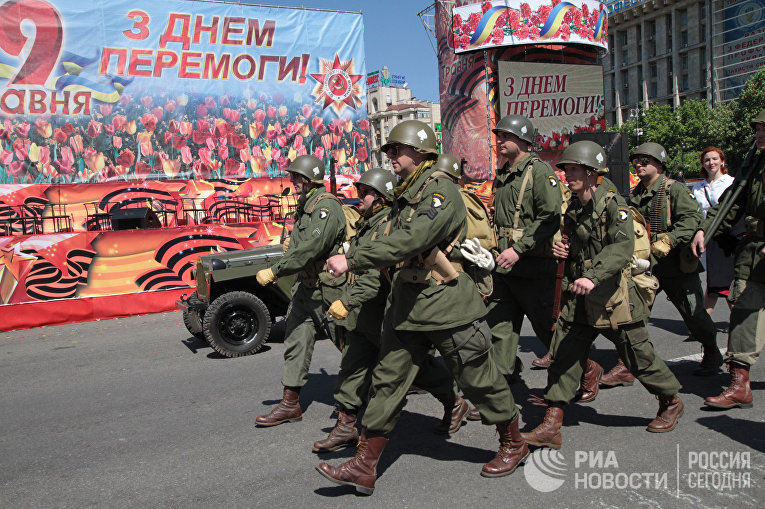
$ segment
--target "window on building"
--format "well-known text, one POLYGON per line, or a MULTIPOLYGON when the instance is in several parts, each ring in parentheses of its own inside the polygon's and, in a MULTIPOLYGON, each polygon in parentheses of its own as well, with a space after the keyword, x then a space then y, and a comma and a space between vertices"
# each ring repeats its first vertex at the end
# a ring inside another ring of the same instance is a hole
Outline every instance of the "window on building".
POLYGON ((684 48, 688 46, 688 30, 683 29, 680 33, 680 40, 681 48, 684 48))
POLYGON ((671 52, 673 44, 672 37, 673 30, 672 23, 672 18, 671 14, 665 16, 666 43, 666 49, 665 47, 666 52, 671 52))
POLYGON ((630 86, 629 82, 628 71, 624 69, 621 73, 622 93, 621 91, 622 103, 629 104, 630 100, 630 95, 629 90, 630 86))
POLYGON ((417 112, 417 118, 430 118, 430 112, 426 110, 422 110, 417 112))
POLYGON ((706 24, 707 23, 703 22, 700 25, 699 34, 698 38, 699 42, 705 42, 706 40, 706 24))
POLYGON ((643 56, 642 55, 642 46, 643 40, 642 33, 642 29, 641 25, 637 25, 636 28, 637 53, 637 57, 638 61, 642 60, 643 56))
POLYGON ((706 48, 701 47, 699 51, 699 65, 700 69, 699 78, 699 87, 703 88, 707 88, 707 71, 708 73, 706 54, 706 48))
POLYGON ((609 35, 609 55, 610 69, 614 69, 615 65, 615 53, 614 40, 613 35, 609 35))
POLYGON ((677 12, 677 13, 679 20, 680 27, 686 27, 688 24, 688 13, 687 9, 682 9, 677 12))
POLYGON ((655 80, 658 76, 658 67, 656 62, 652 62, 649 67, 650 78, 655 80))
POLYGON ((687 73, 683 73, 681 77, 680 82, 680 90, 683 91, 687 90, 689 87, 689 77, 687 73))
POLYGON ((650 83, 649 88, 649 97, 652 99, 657 97, 658 96, 658 92, 657 81, 656 82, 655 80, 650 83))
POLYGON ((651 20, 647 22, 648 40, 648 57, 651 58, 656 55, 656 24, 655 20, 651 20))
POLYGON ((688 53, 686 53, 681 56, 681 70, 687 72, 689 68, 689 57, 688 53))
POLYGON ((619 35, 620 35, 620 55, 621 65, 624 66, 628 65, 629 61, 628 48, 629 50, 628 43, 628 35, 626 31, 622 31, 619 35))

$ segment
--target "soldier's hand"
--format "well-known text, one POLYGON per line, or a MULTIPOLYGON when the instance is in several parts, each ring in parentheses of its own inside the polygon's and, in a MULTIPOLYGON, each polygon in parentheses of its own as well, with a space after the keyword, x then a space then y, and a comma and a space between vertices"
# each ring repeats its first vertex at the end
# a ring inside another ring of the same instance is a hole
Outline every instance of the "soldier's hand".
POLYGON ((256 277, 257 282, 262 286, 265 286, 272 283, 276 281, 276 276, 271 268, 267 268, 261 270, 257 272, 256 277))
POLYGON ((765 246, 764 248, 760 250, 759 255, 760 258, 765 258, 765 246))
POLYGON ((672 247, 671 242, 668 235, 666 233, 658 240, 651 245, 651 253, 657 258, 662 258, 668 255, 672 247))
POLYGON ((569 243, 561 241, 558 241, 553 244, 552 251, 555 258, 562 260, 568 258, 569 254, 569 243))
POLYGON ((691 250, 695 256, 700 257, 705 251, 704 245, 705 241, 705 235, 703 230, 699 230, 695 235, 692 241, 691 246, 691 250))
POLYGON ((576 280, 571 286, 571 290, 574 294, 579 295, 587 295, 594 289, 595 285, 593 281, 587 278, 582 277, 576 280))
POLYGON ((349 315, 349 310, 345 306, 341 300, 335 300, 328 309, 327 313, 334 318, 338 320, 343 320, 349 315))
POLYGON ((282 245, 282 249, 285 254, 287 252, 289 248, 290 242, 291 237, 286 237, 282 245))
POLYGON ((516 263, 517 263, 520 257, 518 253, 512 247, 505 250, 497 257, 496 261, 497 265, 505 269, 509 269, 516 263))
POLYGON ((348 271, 348 267, 347 260, 344 254, 340 254, 330 257, 327 261, 327 269, 331 276, 338 277, 344 274, 348 271))

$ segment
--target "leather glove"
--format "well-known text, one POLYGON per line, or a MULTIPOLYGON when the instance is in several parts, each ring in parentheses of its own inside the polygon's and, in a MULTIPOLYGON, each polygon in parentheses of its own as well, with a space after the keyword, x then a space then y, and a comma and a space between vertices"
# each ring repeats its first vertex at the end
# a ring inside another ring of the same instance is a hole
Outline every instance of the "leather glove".
POLYGON ((327 312, 329 315, 338 320, 343 320, 349 315, 349 310, 345 306, 341 300, 335 300, 331 305, 327 312))
POLYGON ((262 286, 266 286, 267 285, 275 282, 277 278, 271 268, 267 268, 261 270, 257 272, 256 277, 257 282, 262 286))
POLYGON ((493 256, 489 251, 481 246, 480 241, 476 238, 466 240, 460 247, 460 251, 465 259, 466 259, 478 267, 490 271, 494 269, 495 263, 493 256))
POLYGON ((651 245, 651 253, 657 258, 662 258, 668 255, 673 246, 671 244, 670 238, 666 233, 662 237, 651 245))
POLYGON ((287 252, 289 248, 290 242, 291 237, 287 236, 289 237, 285 237, 284 241, 282 245, 283 252, 285 253, 287 252))

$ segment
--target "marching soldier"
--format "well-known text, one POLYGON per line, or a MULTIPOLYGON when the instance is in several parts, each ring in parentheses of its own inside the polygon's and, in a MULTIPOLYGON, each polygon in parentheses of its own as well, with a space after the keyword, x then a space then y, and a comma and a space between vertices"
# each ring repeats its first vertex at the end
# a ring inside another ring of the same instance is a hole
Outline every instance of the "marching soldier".
POLYGON ((297 215, 285 255, 272 267, 259 271, 256 276, 258 283, 263 286, 273 283, 281 275, 298 274, 298 281, 293 288, 293 296, 289 313, 286 318, 284 364, 282 378, 283 398, 269 413, 256 417, 255 426, 273 426, 288 422, 300 421, 302 417, 298 394, 308 378, 308 372, 317 334, 328 329, 324 316, 328 305, 327 299, 345 280, 332 277, 324 268, 327 258, 340 250, 345 234, 345 217, 339 200, 325 190, 324 183, 325 166, 320 159, 312 155, 303 155, 296 158, 290 165, 287 171, 299 197, 297 215))
MULTIPOLYGON (((698 203, 684 184, 670 180, 665 175, 666 152, 663 146, 649 142, 641 145, 634 150, 631 160, 641 181, 632 192, 630 202, 650 223, 652 272, 659 279, 660 287, 680 313, 690 332, 702 344, 703 356, 700 367, 693 373, 702 377, 717 374, 722 363, 722 357, 716 343, 716 326, 704 306, 704 295, 699 274, 703 270, 696 257, 690 256, 688 246, 702 219, 698 203)), ((612 386, 625 384, 630 386, 634 379, 621 361, 600 380, 602 384, 612 386)))
POLYGON ((605 151, 595 142, 581 141, 572 144, 564 151, 558 166, 564 169, 570 190, 578 196, 579 205, 568 209, 566 214, 567 230, 571 232, 570 243, 556 242, 554 249, 556 257, 567 260, 564 284, 570 297, 565 302, 555 330, 551 347, 553 362, 548 369, 548 380, 545 397, 549 404, 543 423, 522 436, 528 444, 559 448, 562 442, 563 407, 574 398, 593 342, 600 333, 614 343, 621 359, 646 388, 659 399, 659 410, 656 417, 647 427, 649 432, 667 432, 674 429, 683 411, 683 404, 677 394, 681 386, 666 365, 655 353, 649 339, 646 321, 649 315, 648 307, 638 293, 630 276, 629 268, 634 247, 634 234, 631 213, 612 182, 602 176, 607 172, 605 151))
MULTIPOLYGON (((719 213, 726 196, 740 186, 742 178, 749 176, 747 185, 742 190, 725 216, 717 233, 725 233, 743 217, 747 235, 740 241, 736 252, 734 278, 729 298, 733 305, 730 317, 728 347, 726 358, 730 374, 730 384, 719 396, 705 398, 705 404, 711 407, 725 409, 736 407, 749 408, 754 404, 749 377, 749 369, 756 361, 765 344, 765 130, 765 110, 762 110, 750 123, 755 132, 755 147, 759 152, 758 157, 749 168, 742 168, 734 182, 721 197, 720 203, 708 211, 707 217, 694 237, 692 247, 695 254, 700 255, 704 250, 705 233, 719 213)), ((754 146, 750 155, 754 156, 754 146)))
POLYGON ((491 344, 491 332, 483 317, 487 311, 473 281, 462 271, 459 250, 452 248, 463 240, 466 211, 456 185, 447 178, 431 178, 437 153, 434 132, 425 124, 414 119, 397 124, 382 149, 392 161, 394 170, 404 181, 395 188, 396 201, 391 218, 392 228, 389 235, 357 246, 344 255, 332 257, 327 265, 336 275, 379 267, 399 265, 392 282, 392 290, 385 315, 379 362, 373 372, 372 392, 363 420, 363 428, 356 456, 337 468, 322 462, 316 469, 333 482, 355 486, 358 491, 369 494, 374 490, 377 463, 402 409, 406 392, 432 345, 437 348, 465 394, 479 408, 484 424, 496 424, 500 438, 500 448, 495 458, 482 468, 482 476, 496 477, 510 474, 530 454, 518 431, 518 412, 508 386, 487 354, 491 344))
MULTIPOLYGON (((355 426, 358 412, 368 398, 372 370, 376 363, 380 349, 380 337, 386 301, 390 292, 389 274, 386 269, 373 268, 350 274, 341 297, 333 302, 328 310, 344 338, 344 347, 334 394, 338 416, 337 423, 327 438, 314 443, 312 452, 323 453, 354 445, 358 442, 359 436, 355 426)), ((352 246, 365 242, 372 242, 388 233, 391 227, 389 219, 390 206, 394 199, 395 176, 388 170, 373 168, 364 173, 356 184, 360 204, 358 208, 362 216, 356 235, 351 241, 352 246)), ((450 372, 437 360, 429 355, 415 380, 418 387, 425 388, 444 404, 444 418, 433 432, 446 434, 458 431, 469 406, 454 390, 454 382, 450 372)))
MULTIPOLYGON (((552 238, 560 229, 562 198, 558 179, 550 165, 540 160, 530 149, 535 131, 531 121, 520 115, 509 115, 502 118, 493 131, 497 136, 500 154, 508 161, 498 170, 494 183, 494 225, 499 238, 493 292, 488 301, 487 321, 492 328, 493 340, 492 356, 500 372, 508 378, 518 375, 516 365, 518 344, 524 315, 528 317, 537 337, 549 350, 552 333, 557 264, 551 253, 552 238)), ((550 365, 550 357, 548 352, 544 357, 533 362, 535 366, 545 368, 550 365)))

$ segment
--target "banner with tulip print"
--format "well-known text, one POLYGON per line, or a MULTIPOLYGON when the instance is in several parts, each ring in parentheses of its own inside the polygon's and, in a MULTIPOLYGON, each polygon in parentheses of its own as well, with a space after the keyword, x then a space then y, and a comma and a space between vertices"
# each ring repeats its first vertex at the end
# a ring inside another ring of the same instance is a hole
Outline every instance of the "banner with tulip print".
POLYGON ((76 0, 5 0, 0 9, 0 184, 72 183, 158 179, 198 179, 272 177, 281 175, 292 159, 302 154, 315 154, 327 163, 333 156, 339 173, 356 174, 367 169, 369 151, 362 14, 182 0, 113 0, 107 3, 76 0))
POLYGON ((522 44, 547 44, 578 43, 597 46, 607 51, 607 17, 608 13, 603 4, 595 0, 578 0, 571 2, 564 0, 530 0, 523 2, 516 0, 492 0, 455 7, 453 11, 452 24, 452 46, 455 52, 459 53, 495 47, 522 44))

